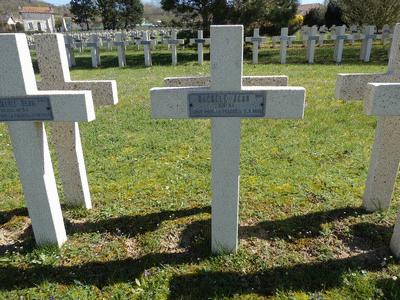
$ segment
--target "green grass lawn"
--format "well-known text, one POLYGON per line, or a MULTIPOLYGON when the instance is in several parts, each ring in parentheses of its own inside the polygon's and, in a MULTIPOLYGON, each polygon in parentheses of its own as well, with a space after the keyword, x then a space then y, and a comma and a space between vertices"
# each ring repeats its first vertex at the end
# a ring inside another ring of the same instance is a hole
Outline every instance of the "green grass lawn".
POLYGON ((171 54, 161 45, 153 53, 153 67, 145 67, 143 52, 127 47, 127 68, 118 68, 117 52, 101 51, 102 66, 92 70, 90 52, 77 53, 77 66, 71 69, 72 80, 117 80, 119 103, 115 106, 96 107, 96 120, 90 123, 80 123, 80 128, 93 205, 91 210, 65 207, 56 164, 55 168, 68 240, 59 250, 53 246, 36 247, 6 125, 0 124, 0 299, 186 299, 400 299, 400 266, 389 250, 389 243, 400 202, 400 191, 396 186, 390 210, 367 213, 360 208, 377 120, 362 113, 362 102, 340 101, 334 98, 335 80, 338 73, 386 72, 388 46, 374 45, 370 63, 358 62, 360 44, 345 47, 341 64, 332 61, 333 51, 332 43, 316 50, 315 64, 305 63, 305 50, 299 41, 287 54, 287 64, 279 65, 279 50, 264 44, 260 52, 259 65, 251 65, 251 45, 245 48, 244 75, 288 75, 290 86, 302 86, 307 90, 304 120, 267 120, 243 119, 241 144, 239 249, 236 255, 213 256, 210 252, 211 204, 211 159, 210 120, 155 120, 150 117, 149 88, 163 86, 163 77, 210 75, 209 54, 206 50, 205 66, 197 66, 197 52, 190 48, 178 52, 178 66, 171 66, 171 54))

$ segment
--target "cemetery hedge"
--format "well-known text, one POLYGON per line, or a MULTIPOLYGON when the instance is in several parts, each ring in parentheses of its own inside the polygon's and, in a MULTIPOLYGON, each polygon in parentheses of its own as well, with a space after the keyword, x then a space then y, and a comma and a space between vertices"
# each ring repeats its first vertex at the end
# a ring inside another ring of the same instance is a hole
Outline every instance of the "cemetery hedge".
POLYGON ((289 85, 306 87, 306 104, 304 120, 242 120, 240 198, 239 251, 236 255, 214 256, 210 254, 211 181, 210 120, 154 120, 150 118, 149 89, 163 85, 163 78, 174 76, 204 76, 210 74, 209 56, 206 51, 204 66, 197 66, 197 52, 191 49, 178 52, 178 66, 171 66, 171 55, 162 44, 153 53, 153 67, 145 67, 143 53, 128 47, 126 68, 118 68, 117 52, 101 51, 102 67, 91 69, 90 52, 77 53, 77 66, 71 69, 72 80, 117 80, 120 101, 116 106, 96 106, 96 120, 90 123, 80 123, 80 128, 93 205, 91 210, 67 207, 63 204, 61 182, 57 178, 68 237, 68 241, 59 249, 51 245, 39 247, 35 244, 6 126, 0 122, 0 191, 0 299, 213 299, 398 299, 400 295, 400 266, 389 250, 389 243, 400 202, 399 188, 395 189, 390 210, 368 213, 360 208, 377 119, 363 114, 361 101, 340 101, 334 98, 336 73, 386 72, 388 47, 374 43, 370 63, 358 62, 360 44, 345 47, 341 65, 332 61, 333 49, 330 45, 316 49, 314 64, 305 63, 305 50, 298 41, 294 48, 288 50, 286 65, 279 64, 279 49, 271 49, 264 44, 260 51, 258 65, 251 65, 251 50, 245 53, 244 75, 289 75, 289 85))

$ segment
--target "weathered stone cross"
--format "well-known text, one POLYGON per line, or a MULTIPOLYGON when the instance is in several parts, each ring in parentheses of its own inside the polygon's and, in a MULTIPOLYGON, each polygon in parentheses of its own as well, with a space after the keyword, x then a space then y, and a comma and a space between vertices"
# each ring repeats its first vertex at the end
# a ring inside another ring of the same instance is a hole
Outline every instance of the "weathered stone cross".
MULTIPOLYGON (((399 101, 400 95, 400 24, 396 24, 394 31, 393 43, 394 47, 391 51, 387 73, 383 74, 338 74, 336 85, 335 97, 344 100, 364 100, 364 113, 371 115, 378 116, 377 126, 363 198, 362 207, 369 211, 375 211, 379 209, 388 209, 390 205, 398 170, 400 159, 400 105, 399 101)), ((400 255, 400 215, 398 215, 391 242, 391 249, 398 258, 400 255)))
MULTIPOLYGON (((364 193, 362 206, 369 211, 374 211, 380 209, 388 209, 389 207, 397 174, 400 157, 400 139, 393 138, 392 134, 386 134, 392 132, 400 132, 400 117, 396 116, 379 116, 377 127, 365 189, 364 193)), ((387 73, 377 74, 338 74, 336 84, 335 97, 342 100, 362 100, 366 98, 366 88, 368 83, 400 83, 400 25, 396 24, 394 32, 394 44, 389 61, 387 73)))
POLYGON ((30 54, 25 34, 1 34, 0 42, 0 121, 6 121, 8 126, 17 166, 33 230, 37 244, 53 243, 60 246, 66 239, 66 235, 50 154, 43 122, 47 121, 58 122, 86 122, 94 120, 95 116, 91 91, 38 91, 30 54))
POLYGON ((305 89, 300 87, 243 87, 242 83, 243 63, 243 26, 239 25, 231 26, 211 26, 211 79, 210 88, 199 87, 171 88, 154 88, 150 90, 152 117, 163 119, 208 118, 212 119, 211 133, 212 137, 212 253, 236 253, 238 236, 239 172, 241 124, 241 118, 257 118, 261 119, 276 118, 302 118, 304 110, 305 89))
MULTIPOLYGON (((37 59, 40 71, 41 81, 37 83, 38 89, 43 91, 48 90, 85 90, 92 91, 93 101, 95 105, 113 105, 118 103, 117 86, 115 81, 72 81, 70 76, 65 48, 63 42, 63 38, 61 34, 45 34, 43 35, 35 35, 37 59)), ((51 130, 57 157, 61 180, 63 185, 64 194, 67 205, 83 205, 87 208, 91 208, 90 192, 86 174, 84 159, 79 131, 79 127, 77 122, 66 122, 60 123, 54 122, 50 122, 51 130)))

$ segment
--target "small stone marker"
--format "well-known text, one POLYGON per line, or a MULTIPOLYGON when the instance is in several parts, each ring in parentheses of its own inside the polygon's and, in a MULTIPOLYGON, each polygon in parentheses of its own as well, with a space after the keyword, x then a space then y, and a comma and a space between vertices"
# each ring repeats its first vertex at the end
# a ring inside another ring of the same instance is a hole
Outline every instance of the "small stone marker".
POLYGON ((0 73, 4 76, 0 76, 0 121, 7 121, 7 123, 25 199, 37 244, 53 243, 59 246, 67 239, 51 159, 43 121, 62 122, 86 122, 94 120, 95 116, 91 93, 90 91, 38 91, 30 54, 25 34, 1 34, 0 39, 0 73))
POLYGON ((315 46, 315 42, 320 39, 320 36, 317 36, 317 26, 313 26, 308 28, 307 35, 300 36, 302 37, 300 38, 304 40, 308 43, 306 43, 307 50, 306 55, 306 59, 309 63, 313 63, 314 62, 315 46))
MULTIPOLYGON (((371 158, 363 198, 362 207, 369 211, 375 211, 379 209, 389 209, 397 174, 400 157, 400 139, 394 138, 391 133, 400 132, 400 118, 396 116, 379 116, 378 120, 376 133, 371 155, 371 158)), ((387 73, 377 74, 338 74, 336 84, 335 97, 342 100, 361 100, 365 99, 367 95, 365 92, 368 83, 400 83, 400 68, 398 64, 400 60, 400 51, 398 47, 394 47, 390 57, 388 66, 387 73)), ((400 46, 400 25, 396 24, 394 32, 394 43, 400 46)))
POLYGON ((154 40, 150 40, 149 37, 149 33, 146 31, 143 36, 143 40, 141 41, 140 42, 141 45, 144 45, 144 54, 145 64, 146 66, 150 66, 152 65, 151 52, 151 46, 156 44, 156 41, 154 40))
POLYGON ((275 118, 302 118, 304 109, 305 89, 300 87, 242 87, 243 59, 243 26, 239 25, 231 26, 211 26, 211 75, 210 88, 199 87, 171 88, 151 88, 150 93, 152 118, 162 119, 211 118, 212 152, 212 253, 233 253, 237 252, 238 225, 240 140, 241 130, 241 118, 258 118, 262 119, 275 118))
POLYGON ((177 31, 175 28, 172 32, 171 39, 165 39, 168 37, 164 36, 165 41, 164 39, 163 44, 171 45, 172 51, 172 65, 177 65, 177 44, 184 44, 184 40, 182 39, 177 39, 177 31))
POLYGON ((203 36, 203 32, 202 30, 198 30, 198 35, 197 39, 190 39, 190 43, 196 43, 198 46, 198 63, 199 65, 203 65, 203 44, 206 43, 210 43, 210 39, 204 39, 203 36))
POLYGON ((333 60, 337 62, 341 62, 343 50, 344 42, 344 40, 354 39, 352 35, 347 35, 345 34, 346 30, 346 26, 342 25, 344 26, 339 26, 335 27, 335 35, 329 35, 328 38, 334 40, 334 47, 333 60))
MULTIPOLYGON (((48 90, 87 90, 92 92, 93 101, 95 105, 113 105, 118 103, 117 86, 115 81, 71 81, 70 75, 66 60, 66 53, 62 45, 62 34, 46 34, 44 35, 35 35, 35 40, 37 41, 36 54, 41 76, 41 82, 37 83, 38 89, 43 91, 48 90)), ((67 205, 83 205, 87 208, 91 208, 91 204, 90 195, 85 166, 78 123, 68 122, 58 123, 54 122, 50 122, 51 130, 57 157, 60 174, 64 192, 65 200, 67 205)))
POLYGON ((258 62, 258 50, 260 46, 261 42, 266 42, 268 38, 264 37, 260 37, 259 34, 259 28, 254 28, 253 37, 247 37, 245 38, 246 42, 252 42, 253 44, 253 61, 252 59, 253 64, 257 64, 258 62))

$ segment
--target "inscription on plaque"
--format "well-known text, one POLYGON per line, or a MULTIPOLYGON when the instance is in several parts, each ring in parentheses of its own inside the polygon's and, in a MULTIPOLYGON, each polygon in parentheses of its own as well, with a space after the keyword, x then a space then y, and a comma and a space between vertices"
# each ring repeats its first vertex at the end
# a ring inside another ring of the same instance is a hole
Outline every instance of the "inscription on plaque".
POLYGON ((151 41, 141 41, 140 43, 143 45, 150 45, 151 43, 151 41))
POLYGON ((251 41, 254 42, 261 42, 264 40, 260 37, 251 37, 251 41))
POLYGON ((204 39, 195 39, 195 43, 206 43, 206 40, 204 39))
POLYGON ((318 36, 311 36, 307 38, 310 40, 318 40, 321 38, 318 36))
POLYGON ((125 44, 125 42, 114 42, 114 46, 124 46, 125 44))
POLYGON ((98 44, 96 43, 88 43, 87 42, 86 47, 98 47, 98 44))
POLYGON ((265 113, 265 93, 261 92, 197 92, 188 94, 189 112, 189 118, 206 117, 247 117, 245 118, 254 117, 264 117, 265 113))
POLYGON ((53 120, 52 110, 49 97, 41 96, 33 96, 29 97, 20 98, 12 97, 0 97, 0 121, 48 121, 53 120))
POLYGON ((369 39, 375 39, 378 37, 375 35, 366 35, 366 37, 364 38, 369 39))
POLYGON ((346 35, 338 35, 336 38, 336 39, 341 40, 347 40, 348 38, 348 36, 346 35))

